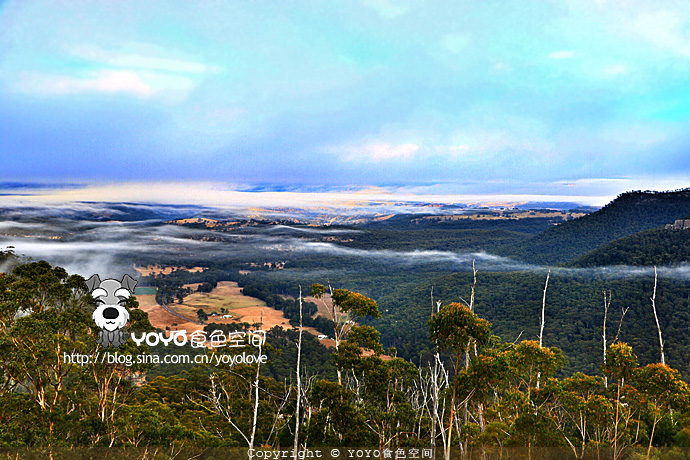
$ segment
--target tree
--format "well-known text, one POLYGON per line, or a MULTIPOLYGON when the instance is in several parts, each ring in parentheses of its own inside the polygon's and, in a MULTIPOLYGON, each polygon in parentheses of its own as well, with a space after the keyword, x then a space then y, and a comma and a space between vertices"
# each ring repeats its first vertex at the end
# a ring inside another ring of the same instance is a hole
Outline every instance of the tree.
MULTIPOLYGON (((560 384, 558 390, 561 409, 577 431, 580 443, 579 459, 584 456, 585 448, 588 434, 597 428, 597 412, 607 412, 607 409, 612 408, 606 399, 599 396, 603 388, 603 382, 601 378, 589 376, 582 373, 577 373, 572 376, 563 380, 560 384)), ((566 441, 571 447, 576 457, 578 457, 577 450, 564 431, 563 435, 566 441)))
POLYGON ((446 439, 445 454, 446 460, 450 459, 450 449, 453 423, 456 411, 457 379, 462 354, 466 352, 475 344, 479 347, 489 344, 492 338, 490 325, 487 321, 480 318, 467 306, 459 303, 452 303, 443 307, 429 319, 430 338, 438 351, 451 351, 454 355, 453 363, 456 377, 453 384, 450 412, 448 423, 448 434, 446 439))
MULTIPOLYGON (((330 300, 330 307, 326 298, 326 289, 323 285, 317 284, 312 284, 311 289, 311 295, 318 299, 321 299, 324 305, 330 313, 334 329, 335 348, 338 350, 342 341, 345 339, 355 323, 355 318, 359 317, 368 316, 376 318, 380 317, 380 313, 376 301, 361 294, 343 289, 333 289, 329 283, 328 288, 330 300)), ((337 370, 339 384, 342 384, 342 377, 341 370, 339 367, 337 370)))
POLYGON ((637 371, 635 376, 635 380, 638 388, 644 392, 644 400, 649 407, 652 417, 652 424, 647 453, 647 458, 649 458, 656 428, 659 421, 675 407, 678 407, 678 402, 688 397, 690 390, 687 384, 681 380, 678 371, 669 367, 662 363, 657 364, 651 364, 637 371))
POLYGON ((624 343, 618 342, 609 346, 606 355, 606 361, 601 368, 604 373, 610 378, 614 379, 616 383, 615 388, 615 412, 607 434, 609 442, 613 449, 613 456, 614 460, 619 458, 625 446, 625 440, 626 432, 634 414, 634 407, 631 405, 632 401, 623 403, 622 399, 625 398, 629 400, 628 396, 635 396, 635 388, 627 388, 625 382, 631 378, 634 373, 638 363, 637 357, 633 352, 632 348, 624 343))

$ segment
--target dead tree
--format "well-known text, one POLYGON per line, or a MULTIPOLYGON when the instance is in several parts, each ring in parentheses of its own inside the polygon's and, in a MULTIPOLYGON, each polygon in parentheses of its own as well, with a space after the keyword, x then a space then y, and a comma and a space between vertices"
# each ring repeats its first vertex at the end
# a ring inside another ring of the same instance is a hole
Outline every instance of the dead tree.
POLYGON ((303 309, 302 290, 300 284, 299 289, 299 306, 300 322, 298 346, 296 374, 297 384, 297 396, 295 418, 295 424, 294 447, 293 454, 297 455, 299 444, 300 411, 301 393, 301 381, 300 370, 301 352, 303 329, 303 316, 302 318, 303 309))
MULTIPOLYGON (((608 299, 606 291, 603 291, 604 297, 604 308, 603 331, 603 336, 602 334, 603 342, 603 362, 606 366, 606 353, 607 347, 606 330, 607 316, 609 309, 611 301, 611 294, 609 291, 608 299)), ((608 388, 608 378, 606 375, 604 378, 605 387, 608 388)))
MULTIPOLYGON (((257 424, 259 401, 259 379, 260 375, 261 359, 258 359, 254 385, 255 389, 255 396, 253 416, 251 436, 249 444, 250 451, 254 447, 257 424)), ((262 340, 259 340, 259 352, 258 350, 259 357, 261 357, 262 351, 262 340)), ((261 317, 261 324, 263 324, 263 311, 261 317)))
POLYGON ((658 318, 657 313, 655 302, 657 287, 657 268, 655 265, 654 270, 655 276, 654 281, 654 285, 653 294, 651 298, 652 305, 655 319, 658 333, 659 337, 660 348, 660 352, 661 364, 665 364, 664 347, 664 343, 662 337, 662 333, 659 322, 658 318))
MULTIPOLYGON (((431 416, 432 420, 431 436, 432 446, 436 447, 436 430, 438 414, 438 351, 434 355, 434 367, 432 377, 432 381, 433 385, 432 390, 432 412, 431 416)), ((440 308, 441 301, 438 301, 435 312, 433 293, 433 285, 431 291, 431 314, 438 312, 440 308)))
MULTIPOLYGON (((340 344, 345 338, 354 325, 351 312, 347 311, 343 312, 336 304, 333 300, 334 291, 329 281, 328 283, 328 291, 330 299, 330 305, 327 301, 325 293, 322 291, 318 293, 312 292, 315 297, 320 299, 326 310, 330 313, 331 319, 333 322, 335 346, 336 351, 339 350, 340 344)), ((341 370, 338 366, 336 369, 339 386, 342 385, 342 374, 341 370)))
MULTIPOLYGON (((546 296, 550 274, 550 268, 547 273, 547 275, 543 295, 541 315, 541 321, 539 337, 539 347, 542 348, 543 346, 543 333, 545 322, 545 308, 546 296)), ((539 372, 537 376, 537 382, 536 386, 538 390, 540 386, 540 378, 541 372, 539 372)))

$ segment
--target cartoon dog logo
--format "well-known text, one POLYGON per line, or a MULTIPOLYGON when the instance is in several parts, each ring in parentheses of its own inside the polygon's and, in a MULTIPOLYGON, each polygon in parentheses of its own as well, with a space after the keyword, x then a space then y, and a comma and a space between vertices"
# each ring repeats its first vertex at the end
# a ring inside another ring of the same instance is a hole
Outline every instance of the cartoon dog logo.
POLYGON ((110 346, 116 349, 128 340, 128 334, 122 330, 129 319, 129 313, 123 304, 132 294, 138 281, 125 274, 121 282, 114 279, 106 279, 101 281, 97 273, 86 281, 87 286, 98 306, 93 313, 92 317, 97 326, 101 329, 97 343, 106 348, 110 346))

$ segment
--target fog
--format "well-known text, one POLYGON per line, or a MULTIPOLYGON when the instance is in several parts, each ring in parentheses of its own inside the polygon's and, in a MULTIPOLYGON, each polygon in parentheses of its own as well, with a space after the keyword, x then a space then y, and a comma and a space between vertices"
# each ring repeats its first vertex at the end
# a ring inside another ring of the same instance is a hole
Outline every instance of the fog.
MULTIPOLYGON (((429 250, 402 251, 354 248, 323 239, 360 232, 361 230, 295 226, 283 224, 236 228, 232 232, 179 226, 168 223, 169 218, 197 211, 197 215, 214 213, 210 208, 198 209, 160 205, 105 205, 94 203, 79 203, 72 207, 49 208, 5 209, 0 215, 0 249, 11 248, 19 255, 36 260, 43 259, 86 277, 96 273, 104 277, 116 277, 126 273, 136 276, 135 265, 149 264, 166 258, 197 264, 201 261, 299 261, 308 259, 297 270, 324 273, 346 270, 387 269, 409 270, 416 267, 444 272, 470 271, 474 262, 479 271, 530 271, 546 273, 547 267, 527 264, 508 258, 481 252, 460 252, 429 250), (128 220, 112 220, 115 215, 128 220)), ((551 268, 552 274, 566 276, 592 276, 613 278, 653 276, 653 267, 616 266, 591 268, 551 268)), ((658 267, 659 277, 690 279, 690 264, 677 267, 658 267)))

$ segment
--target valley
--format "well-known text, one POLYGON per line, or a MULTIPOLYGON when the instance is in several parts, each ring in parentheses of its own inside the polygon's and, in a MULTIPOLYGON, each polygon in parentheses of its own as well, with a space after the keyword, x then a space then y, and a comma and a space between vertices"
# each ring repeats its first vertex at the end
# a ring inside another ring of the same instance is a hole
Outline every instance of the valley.
MULTIPOLYGON (((400 208, 418 211, 387 214, 383 220, 374 205, 367 216, 360 203, 356 221, 325 226, 325 209, 272 208, 262 215, 255 208, 246 215, 208 208, 197 210, 164 209, 104 204, 103 214, 112 218, 111 206, 130 220, 102 223, 92 205, 87 215, 74 214, 69 218, 37 218, 35 211, 28 223, 14 217, 3 226, 3 243, 35 258, 40 255, 77 273, 129 273, 139 279, 139 287, 155 289, 138 297, 155 328, 202 330, 198 314, 202 309, 206 324, 254 324, 263 321, 263 328, 293 329, 299 318, 295 300, 301 287, 309 313, 304 319, 307 331, 332 337, 332 323, 319 300, 307 297, 311 284, 320 283, 359 292, 379 302, 382 318, 361 318, 358 322, 378 329, 383 347, 395 347, 399 356, 411 360, 429 356, 432 350, 426 326, 431 309, 431 294, 443 304, 470 299, 472 263, 477 268, 476 309, 505 340, 536 338, 545 272, 552 270, 546 301, 544 337, 549 343, 562 349, 568 360, 563 374, 579 371, 597 373, 600 357, 599 340, 603 323, 602 292, 612 292, 611 312, 630 308, 620 327, 621 340, 634 344, 642 362, 654 362, 658 345, 649 300, 653 285, 653 265, 659 265, 659 319, 667 337, 667 352, 671 363, 690 376, 690 340, 681 333, 690 325, 686 261, 690 255, 685 231, 666 230, 665 226, 690 215, 690 191, 624 193, 600 210, 582 209, 495 208, 395 204, 400 208), (160 303, 191 322, 162 309, 160 303), (52 235, 62 235, 60 240, 47 239, 52 235), (639 255, 629 255, 632 247, 639 255), (196 291, 203 284, 206 292, 196 291)), ((608 318, 618 327, 616 313, 608 318)))

